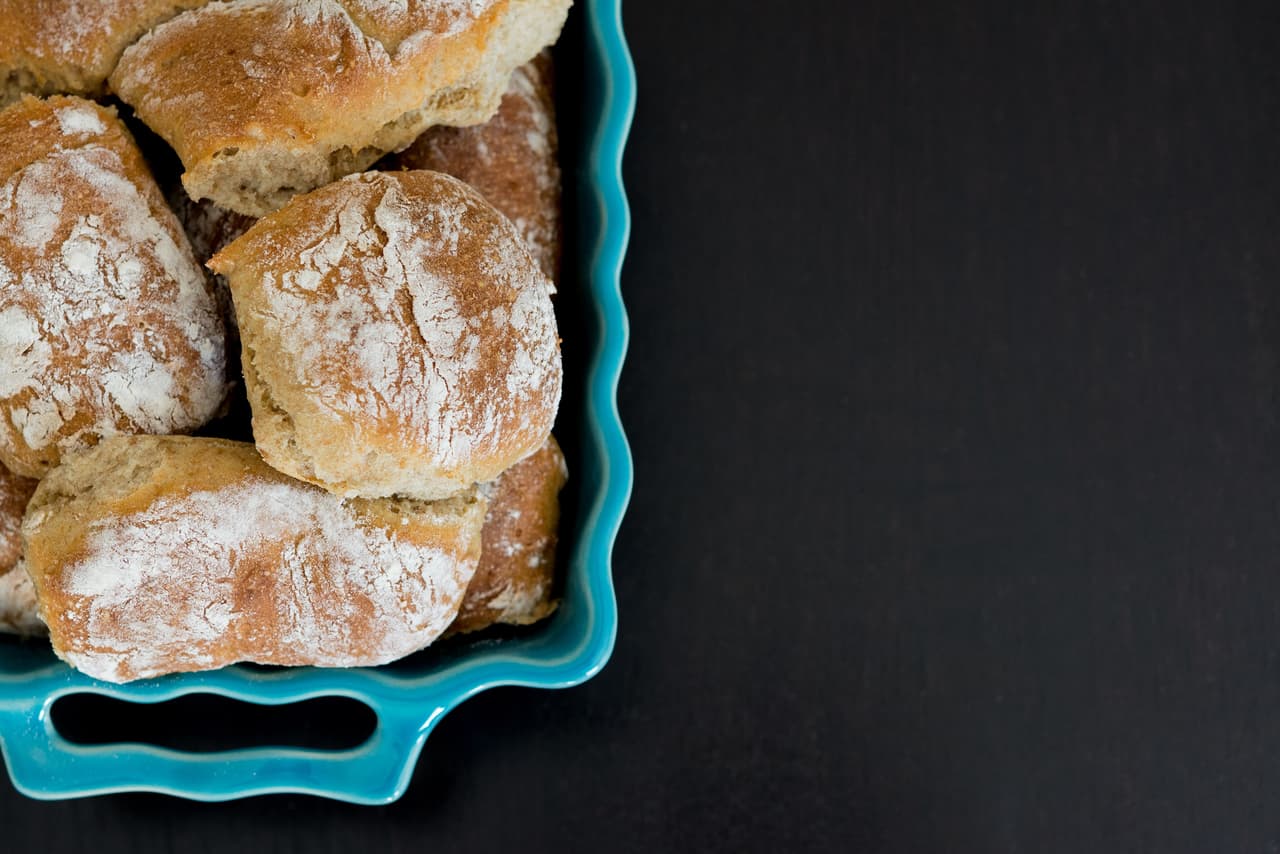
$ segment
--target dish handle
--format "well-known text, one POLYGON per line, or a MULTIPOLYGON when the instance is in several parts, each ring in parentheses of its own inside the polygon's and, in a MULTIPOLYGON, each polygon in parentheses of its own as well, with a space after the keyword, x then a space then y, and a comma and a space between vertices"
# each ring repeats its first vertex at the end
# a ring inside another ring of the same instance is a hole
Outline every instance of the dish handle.
MULTIPOLYGON (((289 793, 315 795, 363 804, 386 804, 398 799, 407 787, 423 743, 446 709, 399 703, 351 692, 342 694, 368 705, 377 715, 377 726, 368 739, 357 747, 343 750, 267 747, 211 752, 190 752, 137 743, 81 745, 65 739, 53 725, 51 710, 56 699, 79 692, 72 690, 27 700, 0 699, 0 745, 15 787, 32 798, 52 800, 125 792, 153 792, 206 801, 220 801, 265 794, 289 793)), ((287 691, 264 700, 269 705, 298 702, 318 696, 309 692, 291 696, 287 691)), ((265 703, 261 697, 248 698, 219 690, 206 691, 253 703, 265 703)), ((139 702, 159 702, 171 696, 143 694, 134 699, 139 702)))

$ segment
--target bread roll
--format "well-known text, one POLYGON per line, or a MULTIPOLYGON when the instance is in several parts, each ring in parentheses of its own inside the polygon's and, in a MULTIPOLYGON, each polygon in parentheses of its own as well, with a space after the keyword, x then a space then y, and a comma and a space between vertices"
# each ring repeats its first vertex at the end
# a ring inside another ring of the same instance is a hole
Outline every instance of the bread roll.
POLYGON ((286 473, 343 495, 441 498, 491 479, 539 448, 549 435, 561 394, 561 365, 555 319, 545 280, 512 225, 467 185, 435 172, 372 173, 349 177, 301 197, 261 221, 211 260, 209 267, 228 276, 241 329, 243 367, 257 445, 266 462, 286 473))
POLYGON ((282 665, 363 666, 387 663, 430 644, 453 620, 478 560, 485 502, 474 490, 444 502, 345 500, 285 477, 263 463, 251 445, 214 439, 139 436, 116 438, 66 460, 36 489, 25 518, 26 561, 56 653, 71 665, 96 678, 119 682, 177 672, 212 669, 240 661, 282 665))
POLYGON ((44 628, 36 613, 34 590, 22 565, 21 523, 26 506, 37 484, 35 480, 19 477, 0 466, 0 631, 23 634, 37 634, 44 628))
POLYGON ((511 467, 496 480, 481 488, 491 497, 482 532, 482 551, 479 565, 466 593, 458 615, 449 629, 450 633, 472 632, 497 624, 524 625, 543 619, 555 610, 553 591, 559 510, 558 496, 568 476, 564 457, 554 438, 550 438, 536 453, 511 467))
POLYGON ((209 198, 221 206, 257 217, 276 209, 291 197, 372 165, 382 154, 405 147, 431 124, 479 124, 495 113, 511 72, 557 38, 572 0, 419 0, 410 4, 363 0, 230 0, 187 11, 150 32, 125 52, 110 81, 115 90, 178 153, 186 170, 182 181, 193 198, 209 198))
POLYGON ((0 107, 14 101, 24 92, 38 94, 70 93, 88 96, 103 95, 105 82, 125 48, 149 29, 185 9, 204 4, 209 0, 0 0, 0 107))
POLYGON ((0 112, 0 299, 0 461, 22 476, 39 477, 58 462, 61 454, 114 434, 187 432, 201 426, 218 412, 225 392, 225 331, 206 281, 172 212, 168 209, 131 138, 111 110, 77 98, 36 99, 28 96, 0 112))
POLYGON ((433 170, 451 175, 474 187, 516 226, 547 277, 553 282, 559 279, 561 179, 557 156, 558 148, 551 83, 551 56, 546 50, 533 61, 522 66, 513 73, 497 114, 485 124, 462 128, 436 127, 427 130, 408 148, 391 159, 390 168, 433 170))

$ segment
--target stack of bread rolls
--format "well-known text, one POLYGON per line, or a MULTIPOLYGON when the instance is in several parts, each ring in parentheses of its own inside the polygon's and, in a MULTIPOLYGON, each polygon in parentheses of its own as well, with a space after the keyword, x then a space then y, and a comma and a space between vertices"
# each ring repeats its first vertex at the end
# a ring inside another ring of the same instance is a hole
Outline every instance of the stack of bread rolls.
POLYGON ((571 0, 130 0, 100 5, 74 0, 0 0, 0 631, 48 638, 59 657, 93 677, 117 682, 244 663, 349 667, 380 665, 420 650, 443 635, 536 622, 553 612, 558 496, 568 473, 553 431, 563 379, 553 301, 560 254, 560 186, 548 48, 559 34, 571 0), (142 151, 126 121, 140 122, 173 153, 142 151), (216 438, 246 405, 253 415, 241 441, 216 438), (147 164, 181 161, 182 173, 152 172, 147 164))

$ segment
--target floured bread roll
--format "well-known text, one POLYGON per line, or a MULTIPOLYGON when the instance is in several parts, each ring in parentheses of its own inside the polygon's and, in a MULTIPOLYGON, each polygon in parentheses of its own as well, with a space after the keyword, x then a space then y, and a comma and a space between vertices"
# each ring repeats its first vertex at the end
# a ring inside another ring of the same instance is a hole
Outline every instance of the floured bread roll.
POLYGON ((105 82, 125 48, 151 28, 187 8, 202 5, 209 0, 0 0, 0 107, 15 100, 23 93, 44 94, 67 93, 94 96, 103 94, 105 82))
POLYGON ((375 0, 228 0, 189 10, 153 30, 126 51, 111 78, 112 88, 178 153, 186 170, 182 181, 193 198, 210 198, 220 206, 255 216, 271 212, 291 197, 372 165, 383 153, 403 148, 432 124, 479 124, 495 113, 511 72, 557 38, 572 0, 419 0, 407 4, 375 0))
POLYGON ((23 524, 27 564, 56 653, 71 665, 96 678, 119 682, 177 672, 212 669, 240 661, 282 665, 363 666, 387 663, 429 645, 453 620, 478 560, 485 502, 474 490, 444 502, 344 499, 285 477, 263 463, 251 445, 214 439, 139 436, 112 439, 68 459, 37 487, 23 524))
POLYGON ((550 438, 536 453, 511 467, 495 481, 480 488, 491 497, 482 532, 482 552, 479 566, 466 592, 459 614, 449 629, 450 633, 476 631, 497 624, 524 625, 543 619, 554 611, 556 602, 552 599, 559 514, 559 494, 568 476, 564 457, 554 438, 550 438))
POLYGON ((561 392, 561 365, 556 324, 546 281, 512 225, 466 184, 434 172, 370 173, 352 176, 298 198, 260 222, 216 256, 208 266, 228 277, 241 330, 242 361, 257 446, 269 465, 342 495, 444 497, 493 478, 543 445, 553 424, 561 392))
POLYGON ((219 411, 225 392, 225 330, 204 275, 133 142, 112 111, 77 98, 57 97, 42 101, 28 96, 0 112, 0 293, 0 461, 19 474, 37 478, 57 463, 62 452, 92 445, 101 438, 117 434, 186 432, 201 426, 219 411))
POLYGON ((390 159, 390 168, 421 169, 444 172, 474 187, 516 226, 551 282, 559 280, 561 179, 557 156, 557 139, 551 83, 551 56, 546 50, 533 61, 522 66, 513 73, 497 114, 485 124, 461 128, 440 126, 428 129, 407 149, 390 159))
POLYGON ((27 503, 35 489, 37 481, 17 476, 0 466, 0 631, 23 634, 35 634, 44 631, 44 626, 36 614, 34 589, 22 564, 21 522, 27 503))

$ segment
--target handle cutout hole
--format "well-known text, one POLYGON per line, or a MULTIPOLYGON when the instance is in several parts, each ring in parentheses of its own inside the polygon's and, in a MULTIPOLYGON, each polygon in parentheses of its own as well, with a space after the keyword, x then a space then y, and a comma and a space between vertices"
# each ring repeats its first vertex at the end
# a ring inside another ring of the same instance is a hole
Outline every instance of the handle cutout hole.
POLYGON ((320 698, 276 706, 255 704, 209 694, 191 694, 169 701, 151 704, 129 702, 90 693, 63 696, 54 703, 51 716, 54 727, 67 740, 80 745, 100 745, 122 743, 143 743, 186 752, 207 753, 257 747, 278 746, 337 751, 355 748, 367 741, 377 726, 377 715, 364 703, 345 697, 320 698))

